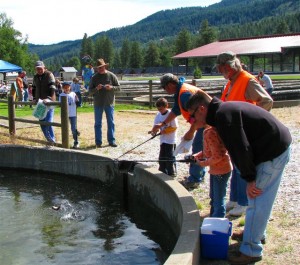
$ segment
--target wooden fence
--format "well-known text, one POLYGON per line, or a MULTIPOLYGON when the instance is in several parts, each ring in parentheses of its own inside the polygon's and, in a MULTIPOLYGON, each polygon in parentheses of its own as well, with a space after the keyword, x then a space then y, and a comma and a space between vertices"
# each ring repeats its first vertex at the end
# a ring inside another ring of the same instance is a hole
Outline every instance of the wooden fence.
MULTIPOLYGON (((150 81, 120 81, 121 91, 116 92, 116 103, 133 104, 139 104, 148 105, 151 109, 155 104, 156 100, 160 97, 164 97, 167 98, 171 106, 173 103, 173 95, 168 95, 165 90, 160 87, 160 81, 148 80, 150 81)), ((195 79, 191 80, 187 80, 186 82, 194 85, 199 87, 208 93, 212 96, 220 96, 226 81, 221 79, 217 80, 204 80, 195 79)))
MULTIPOLYGON (((121 91, 116 93, 116 103, 133 104, 139 104, 148 105, 151 109, 154 105, 156 100, 160 97, 166 97, 171 105, 173 104, 173 95, 168 95, 164 89, 160 88, 160 81, 120 81, 121 87, 121 91)), ((273 82, 274 88, 273 92, 272 97, 274 101, 290 101, 294 100, 299 101, 300 97, 300 80, 279 80, 273 82)), ((215 96, 220 97, 225 86, 228 80, 222 79, 212 79, 208 80, 202 79, 194 79, 192 80, 187 80, 186 82, 194 85, 202 89, 206 92, 211 96, 215 96)))
POLYGON ((8 96, 7 100, 0 100, 3 103, 7 103, 8 109, 8 117, 4 116, 0 116, 0 119, 4 120, 8 120, 8 126, 0 123, 0 127, 8 128, 10 135, 16 135, 16 122, 34 124, 45 125, 49 126, 60 127, 61 131, 62 143, 56 145, 60 146, 60 145, 64 148, 70 148, 69 143, 69 126, 68 107, 67 96, 61 97, 61 102, 51 102, 46 104, 49 106, 59 106, 61 109, 60 115, 61 119, 61 123, 40 121, 20 118, 16 118, 15 111, 16 106, 31 105, 36 105, 32 102, 22 102, 14 101, 13 96, 8 96))

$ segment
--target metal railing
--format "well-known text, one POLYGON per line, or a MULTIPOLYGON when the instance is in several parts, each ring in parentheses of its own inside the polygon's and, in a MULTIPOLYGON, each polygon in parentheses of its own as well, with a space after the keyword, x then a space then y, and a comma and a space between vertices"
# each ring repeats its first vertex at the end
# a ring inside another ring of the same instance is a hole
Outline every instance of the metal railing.
POLYGON ((62 140, 61 144, 56 145, 66 148, 70 148, 69 143, 69 126, 68 107, 67 96, 62 96, 60 102, 51 102, 47 103, 47 106, 59 106, 61 109, 60 115, 61 119, 61 123, 53 122, 49 122, 32 120, 23 118, 17 118, 15 114, 15 110, 16 106, 29 105, 36 105, 36 103, 30 102, 23 102, 15 101, 13 96, 9 95, 7 100, 0 100, 3 103, 7 103, 8 109, 8 117, 4 116, 0 116, 0 119, 4 120, 8 120, 8 126, 1 124, 0 123, 0 127, 8 128, 10 135, 15 136, 16 134, 16 122, 44 125, 48 126, 61 127, 61 134, 62 140))

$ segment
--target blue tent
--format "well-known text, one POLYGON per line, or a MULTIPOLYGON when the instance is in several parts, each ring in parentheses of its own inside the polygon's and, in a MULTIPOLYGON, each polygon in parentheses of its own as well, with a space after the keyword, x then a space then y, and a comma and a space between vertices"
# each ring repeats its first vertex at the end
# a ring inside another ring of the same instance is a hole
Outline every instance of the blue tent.
POLYGON ((18 72, 22 71, 22 68, 21 67, 10 63, 2 60, 0 60, 0 73, 14 72, 18 72))

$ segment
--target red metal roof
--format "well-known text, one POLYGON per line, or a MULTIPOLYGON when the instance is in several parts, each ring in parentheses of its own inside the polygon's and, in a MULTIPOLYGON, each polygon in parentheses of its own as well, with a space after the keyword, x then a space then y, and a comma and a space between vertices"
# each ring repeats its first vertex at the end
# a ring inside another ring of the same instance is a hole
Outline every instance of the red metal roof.
POLYGON ((219 54, 227 51, 231 51, 239 55, 267 54, 272 53, 281 53, 286 48, 291 48, 300 47, 300 34, 289 34, 287 35, 281 35, 264 37, 252 38, 237 39, 233 39, 218 41, 202 46, 180 54, 174 56, 173 59, 178 59, 198 57, 215 57, 219 54))

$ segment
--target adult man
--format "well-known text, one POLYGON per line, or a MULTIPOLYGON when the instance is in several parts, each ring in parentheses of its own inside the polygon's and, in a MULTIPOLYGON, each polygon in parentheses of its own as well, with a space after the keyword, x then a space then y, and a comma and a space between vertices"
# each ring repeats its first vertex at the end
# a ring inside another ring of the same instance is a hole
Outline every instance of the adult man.
MULTIPOLYGON (((272 107, 273 103, 272 99, 259 83, 255 77, 243 69, 241 62, 233 52, 229 51, 218 55, 216 66, 218 70, 228 81, 222 94, 221 99, 224 101, 242 101, 251 103, 256 105, 269 111, 272 107)), ((239 170, 234 166, 231 179, 230 200, 227 205, 227 209, 231 209, 228 214, 235 216, 241 216, 246 210, 248 203, 246 192, 246 183, 240 176, 239 170)))
POLYGON ((256 262, 262 259, 262 247, 261 240, 264 236, 268 222, 280 183, 284 168, 289 159, 290 149, 292 138, 288 129, 269 112, 252 104, 244 102, 223 102, 215 97, 212 99, 202 92, 199 92, 191 97, 187 104, 188 113, 194 113, 195 118, 198 123, 203 125, 207 124, 216 128, 224 144, 230 155, 233 162, 240 171, 242 178, 246 180, 247 184, 247 193, 249 205, 246 212, 243 240, 240 249, 240 255, 229 257, 230 263, 234 265, 238 264, 242 265, 256 262))
MULTIPOLYGON (((49 100, 56 101, 55 88, 55 79, 53 75, 50 71, 46 70, 44 63, 41 61, 37 61, 35 65, 36 73, 33 78, 33 96, 36 102, 40 99, 44 101, 45 105, 49 100)), ((55 144, 55 137, 53 127, 48 125, 41 125, 41 128, 45 137, 51 146, 55 144)), ((53 122, 54 116, 54 108, 49 108, 46 116, 42 121, 49 122, 53 122)))
POLYGON ((28 101, 29 94, 28 93, 28 84, 29 86, 28 82, 27 75, 26 71, 22 71, 22 75, 21 76, 23 83, 23 91, 24 89, 23 101, 26 102, 28 101))
POLYGON ((260 71, 258 75, 258 79, 261 85, 264 86, 268 94, 271 95, 273 91, 273 84, 271 79, 269 75, 266 74, 262 71, 260 71))
MULTIPOLYGON (((180 78, 170 73, 166 73, 160 80, 162 89, 165 89, 168 94, 174 95, 174 105, 171 111, 168 115, 164 122, 156 125, 153 129, 158 131, 160 128, 166 124, 168 124, 178 116, 182 115, 186 121, 190 123, 190 127, 184 136, 182 140, 191 140, 194 138, 192 145, 192 153, 196 153, 200 152, 203 148, 203 128, 199 128, 187 111, 186 107, 186 103, 190 97, 192 95, 201 89, 183 82, 186 80, 182 77, 180 78)), ((200 182, 203 180, 205 173, 205 169, 194 163, 190 163, 189 175, 190 176, 180 183, 186 188, 189 189, 193 189, 198 187, 200 182)))
POLYGON ((95 123, 94 127, 95 133, 95 139, 96 147, 102 147, 102 121, 103 111, 105 112, 107 121, 107 139, 109 146, 113 147, 117 147, 115 136, 114 112, 115 96, 114 92, 120 90, 120 85, 116 75, 106 69, 107 65, 103 59, 97 59, 97 68, 98 72, 92 77, 89 87, 89 92, 94 98, 94 113, 95 123))
POLYGON ((23 72, 18 72, 18 77, 16 79, 16 93, 18 101, 22 102, 23 100, 24 88, 23 81, 22 77, 23 79, 23 72))

